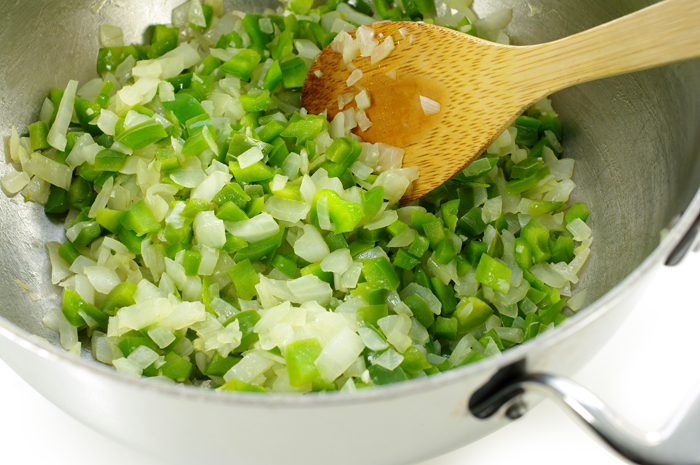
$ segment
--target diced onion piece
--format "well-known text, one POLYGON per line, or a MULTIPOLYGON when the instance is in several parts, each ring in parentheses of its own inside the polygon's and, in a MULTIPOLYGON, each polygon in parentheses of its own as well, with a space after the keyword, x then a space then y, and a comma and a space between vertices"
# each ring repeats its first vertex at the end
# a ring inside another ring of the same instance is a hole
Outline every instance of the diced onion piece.
POLYGON ((216 217, 214 211, 205 211, 197 214, 193 224, 193 229, 198 243, 213 248, 221 248, 226 243, 225 228, 224 222, 216 217))
MULTIPOLYGON (((66 133, 72 118, 74 104, 78 83, 77 81, 71 80, 67 85, 60 103, 55 120, 47 136, 48 143, 53 147, 61 151, 65 150, 67 142, 66 133)), ((68 190, 68 187, 63 188, 68 190)))
POLYGON ((264 156, 262 152, 259 147, 255 146, 238 156, 237 160, 238 160, 241 169, 244 169, 252 165, 258 161, 263 160, 264 156))
POLYGON ((427 116, 431 115, 436 114, 440 111, 441 107, 440 103, 427 97, 420 95, 420 103, 425 115, 427 116))
POLYGON ((256 242, 267 238, 279 232, 279 226, 272 216, 267 213, 262 213, 250 219, 234 223, 226 223, 226 230, 233 235, 249 242, 256 242))
POLYGON ((385 40, 372 51, 370 60, 371 64, 375 64, 384 59, 388 56, 395 47, 392 36, 388 35, 385 40))
POLYGON ((362 90, 359 94, 355 96, 355 100, 357 105, 357 108, 361 110, 365 110, 371 106, 370 94, 366 90, 362 90))
POLYGON ((318 262, 324 259, 330 252, 328 246, 319 232, 313 225, 308 224, 303 227, 304 233, 294 244, 294 250, 296 254, 303 259, 311 263, 318 262))
POLYGON ((8 194, 13 195, 22 190, 26 186, 30 183, 30 179, 29 175, 25 172, 21 171, 13 171, 3 176, 0 182, 3 188, 8 194))
POLYGON ((353 261, 349 249, 345 248, 341 248, 332 252, 323 259, 320 264, 321 268, 324 272, 343 273, 348 270, 353 261))
POLYGON ((388 370, 392 371, 400 365, 403 361, 404 357, 393 349, 389 347, 389 350, 382 352, 380 356, 374 359, 374 364, 378 365, 388 370))
POLYGON ((536 277, 542 281, 549 286, 558 288, 564 286, 568 281, 563 277, 559 274, 554 271, 548 263, 539 263, 530 267, 530 272, 536 277))
POLYGON ((37 152, 33 153, 29 162, 27 170, 31 172, 38 177, 43 180, 58 187, 69 190, 72 178, 72 169, 67 166, 46 157, 37 152))
POLYGON ((351 73, 346 82, 347 86, 350 87, 354 86, 363 76, 363 73, 360 69, 356 69, 351 73))
POLYGON ((249 382, 261 375, 266 371, 273 366, 274 362, 257 351, 251 351, 245 355, 241 361, 235 365, 224 375, 224 379, 227 381, 234 379, 245 382, 249 382))
POLYGON ((90 282, 97 291, 103 294, 107 294, 117 285, 121 282, 120 278, 115 271, 104 266, 88 266, 84 268, 84 272, 90 282))
POLYGON ((356 31, 356 37, 359 44, 360 50, 360 55, 363 57, 370 57, 372 53, 376 48, 379 44, 378 40, 374 39, 375 32, 372 28, 365 26, 360 26, 356 31))
POLYGON ((305 202, 292 200, 276 196, 272 196, 266 201, 264 211, 270 214, 273 218, 292 223, 306 219, 311 207, 305 202))
POLYGON ((357 123, 360 128, 363 132, 368 130, 369 128, 373 126, 373 124, 369 119, 366 114, 364 110, 360 110, 356 115, 357 123))
POLYGON ((585 289, 578 292, 570 298, 567 302, 567 306, 574 311, 578 311, 582 306, 585 300, 587 290, 585 289))
POLYGON ((389 344, 381 338, 377 332, 369 328, 364 327, 357 330, 365 346, 372 350, 377 351, 383 350, 390 346, 389 344))
POLYGON ((190 198, 195 199, 203 199, 211 202, 218 192, 231 180, 232 176, 229 172, 214 171, 205 178, 199 186, 193 190, 190 198))
POLYGON ((584 221, 579 218, 576 218, 567 225, 566 228, 573 236, 574 240, 578 241, 582 241, 587 239, 591 236, 592 232, 590 228, 584 221))
POLYGON ((152 364, 158 359, 158 355, 156 352, 144 345, 140 345, 126 358, 130 361, 138 366, 142 369, 146 368, 152 364))
POLYGON ((326 345, 315 362, 321 376, 325 381, 330 382, 334 380, 349 368, 364 349, 365 345, 357 334, 348 328, 342 328, 326 345))

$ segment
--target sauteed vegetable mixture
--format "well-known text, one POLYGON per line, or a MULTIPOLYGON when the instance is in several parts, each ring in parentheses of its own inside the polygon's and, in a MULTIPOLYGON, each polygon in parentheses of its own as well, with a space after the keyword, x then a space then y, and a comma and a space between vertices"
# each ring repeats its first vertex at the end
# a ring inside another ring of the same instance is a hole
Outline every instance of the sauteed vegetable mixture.
MULTIPOLYGON (((346 32, 382 20, 425 20, 505 44, 510 11, 504 9, 480 20, 470 9, 470 0, 331 1, 316 9, 310 0, 292 0, 280 9, 259 14, 223 10, 222 0, 192 0, 173 10, 173 25, 155 25, 149 45, 125 44, 119 27, 101 26, 96 79, 50 90, 37 121, 22 135, 12 128, 9 153, 18 170, 1 179, 5 191, 45 205, 46 216, 65 222, 67 242, 46 244, 52 263, 52 282, 64 288, 63 306, 48 313, 43 323, 59 333, 62 346, 76 355, 87 344, 94 358, 125 373, 232 391, 277 392, 348 391, 432 375, 490 357, 550 329, 582 307, 586 291, 574 290, 592 242, 586 205, 569 203, 574 160, 561 158, 562 123, 546 98, 529 109, 481 157, 448 183, 416 202, 402 206, 398 202, 419 175, 416 168, 402 168, 402 149, 361 141, 362 132, 371 124, 364 112, 372 98, 356 78, 339 104, 342 111, 329 123, 324 115, 309 115, 301 106, 300 91, 314 57, 328 44, 345 57, 351 72, 356 55, 386 57, 392 49, 367 26, 354 39, 346 32)), ((424 112, 440 112, 433 102, 425 101, 424 112)))

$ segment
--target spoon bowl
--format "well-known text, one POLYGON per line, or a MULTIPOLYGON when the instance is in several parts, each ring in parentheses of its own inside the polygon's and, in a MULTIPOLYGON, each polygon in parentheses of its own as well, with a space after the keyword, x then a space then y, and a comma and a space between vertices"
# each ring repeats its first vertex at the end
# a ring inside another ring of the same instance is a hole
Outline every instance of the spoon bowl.
MULTIPOLYGON (((312 65, 302 93, 302 104, 311 113, 326 113, 330 120, 339 112, 339 97, 366 89, 371 97, 371 106, 364 111, 373 125, 364 131, 355 127, 354 132, 367 142, 382 142, 405 149, 404 166, 418 166, 420 176, 402 200, 403 204, 417 199, 443 184, 483 153, 527 108, 547 95, 567 87, 592 80, 664 65, 700 56, 700 3, 696 0, 667 0, 611 22, 555 42, 530 46, 513 46, 494 43, 448 28, 420 22, 379 22, 371 26, 377 39, 382 41, 391 36, 395 47, 386 58, 373 64, 370 57, 359 57, 347 64, 340 53, 327 46, 312 65), (427 99, 438 104, 440 110, 425 111, 420 101, 427 99), (346 82, 355 69, 362 71, 362 77, 350 87, 346 82)), ((354 100, 343 108, 357 106, 354 100)))

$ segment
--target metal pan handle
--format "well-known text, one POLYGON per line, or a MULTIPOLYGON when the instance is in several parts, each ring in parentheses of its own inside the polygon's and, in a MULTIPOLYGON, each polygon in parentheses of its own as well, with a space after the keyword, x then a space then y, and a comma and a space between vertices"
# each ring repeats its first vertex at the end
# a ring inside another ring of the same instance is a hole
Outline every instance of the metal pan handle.
POLYGON ((529 392, 537 392, 553 399, 578 421, 585 430, 623 457, 640 465, 700 465, 700 388, 678 409, 665 428, 658 432, 643 432, 626 422, 591 392, 567 378, 546 374, 523 374, 503 383, 496 389, 489 389, 490 395, 474 395, 470 402, 469 409, 476 417, 486 419, 505 407, 505 415, 514 419, 524 414, 525 408, 520 399, 523 394, 529 392))

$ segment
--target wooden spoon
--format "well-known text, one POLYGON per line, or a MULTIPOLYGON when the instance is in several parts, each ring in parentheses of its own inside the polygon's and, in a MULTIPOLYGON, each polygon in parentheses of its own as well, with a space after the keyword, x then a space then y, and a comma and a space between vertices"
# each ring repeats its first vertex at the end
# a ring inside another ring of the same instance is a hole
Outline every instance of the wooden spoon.
POLYGON ((700 0, 666 0, 627 16, 558 41, 534 46, 510 46, 493 43, 450 29, 420 22, 379 22, 371 26, 380 44, 388 35, 393 38, 395 48, 388 57, 373 65, 368 57, 358 57, 351 63, 363 72, 363 76, 352 89, 346 83, 350 73, 340 54, 326 47, 311 68, 302 93, 303 106, 311 113, 327 112, 330 120, 338 113, 338 96, 363 87, 369 91, 373 105, 365 112, 373 124, 367 131, 354 130, 367 142, 383 142, 405 149, 404 166, 418 166, 420 175, 411 192, 402 199, 404 203, 420 197, 443 184, 483 153, 510 124, 529 106, 555 91, 591 80, 659 66, 700 56, 700 0), (427 116, 421 106, 420 95, 440 103, 439 113, 427 116))

